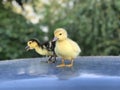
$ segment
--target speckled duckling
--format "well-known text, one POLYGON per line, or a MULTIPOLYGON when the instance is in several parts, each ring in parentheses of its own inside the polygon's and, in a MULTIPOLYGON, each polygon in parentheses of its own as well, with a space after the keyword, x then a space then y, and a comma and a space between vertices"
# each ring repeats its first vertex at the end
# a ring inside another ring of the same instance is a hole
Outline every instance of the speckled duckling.
POLYGON ((48 63, 55 63, 56 59, 56 55, 54 51, 55 46, 55 42, 51 42, 51 41, 43 43, 44 44, 40 44, 38 40, 36 39, 30 39, 27 43, 27 45, 25 49, 28 51, 29 50, 35 49, 36 52, 41 55, 46 56, 50 56, 48 60, 48 63), (50 60, 53 58, 54 56, 54 60, 50 60))

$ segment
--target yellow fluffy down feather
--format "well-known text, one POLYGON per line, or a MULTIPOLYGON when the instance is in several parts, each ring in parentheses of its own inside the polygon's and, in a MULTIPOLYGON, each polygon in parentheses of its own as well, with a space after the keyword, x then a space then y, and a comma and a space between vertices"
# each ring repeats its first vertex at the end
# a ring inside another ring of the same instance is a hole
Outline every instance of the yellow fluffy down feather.
POLYGON ((80 47, 78 45, 75 41, 72 40, 67 37, 68 36, 66 30, 62 28, 57 28, 59 29, 56 29, 54 33, 54 37, 53 41, 56 41, 55 52, 57 55, 58 57, 59 55, 62 59, 62 64, 56 66, 59 67, 65 67, 63 66, 72 67, 73 66, 73 62, 76 57, 78 56, 81 51, 80 47), (65 66, 64 60, 69 60, 72 62, 70 64, 66 65, 65 66))

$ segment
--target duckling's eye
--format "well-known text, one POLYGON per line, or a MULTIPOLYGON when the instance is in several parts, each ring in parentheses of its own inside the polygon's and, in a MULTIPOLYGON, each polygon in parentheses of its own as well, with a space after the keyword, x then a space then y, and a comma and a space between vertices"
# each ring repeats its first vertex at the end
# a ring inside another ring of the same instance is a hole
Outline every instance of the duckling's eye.
POLYGON ((58 34, 61 35, 62 35, 62 33, 58 34))
POLYGON ((31 42, 28 43, 31 44, 31 42))

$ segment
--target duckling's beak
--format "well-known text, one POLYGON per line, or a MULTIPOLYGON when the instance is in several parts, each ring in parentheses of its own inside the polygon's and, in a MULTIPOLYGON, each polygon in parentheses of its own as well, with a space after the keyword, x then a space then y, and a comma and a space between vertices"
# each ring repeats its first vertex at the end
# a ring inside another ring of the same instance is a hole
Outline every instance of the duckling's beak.
POLYGON ((58 40, 57 36, 56 38, 55 36, 52 41, 54 42, 58 40))
POLYGON ((31 48, 28 46, 25 47, 26 51, 27 51, 31 48))

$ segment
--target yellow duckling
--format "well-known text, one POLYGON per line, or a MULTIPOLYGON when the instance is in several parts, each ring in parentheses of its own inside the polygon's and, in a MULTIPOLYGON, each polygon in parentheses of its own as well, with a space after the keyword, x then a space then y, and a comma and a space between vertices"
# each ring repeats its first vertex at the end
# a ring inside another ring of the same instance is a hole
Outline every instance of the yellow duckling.
POLYGON ((62 59, 62 64, 56 66, 59 67, 65 67, 63 66, 72 67, 73 66, 73 62, 76 57, 78 56, 81 51, 81 50, 77 43, 67 37, 68 36, 66 30, 62 28, 57 28, 59 29, 56 29, 54 33, 54 37, 53 41, 56 41, 55 51, 56 55, 61 57, 62 59), (71 61, 71 63, 67 65, 65 65, 64 60, 66 59, 71 61))
POLYGON ((30 39, 27 43, 27 45, 25 49, 28 51, 28 50, 35 49, 36 52, 41 55, 50 56, 48 60, 48 62, 53 62, 54 64, 56 60, 56 56, 54 50, 55 46, 55 42, 46 42, 42 44, 41 45, 37 39, 30 39), (54 57, 54 61, 51 61, 52 57, 54 57))

